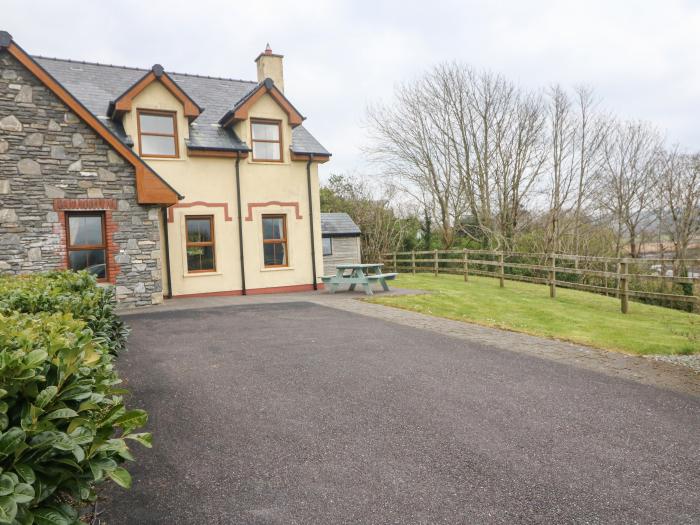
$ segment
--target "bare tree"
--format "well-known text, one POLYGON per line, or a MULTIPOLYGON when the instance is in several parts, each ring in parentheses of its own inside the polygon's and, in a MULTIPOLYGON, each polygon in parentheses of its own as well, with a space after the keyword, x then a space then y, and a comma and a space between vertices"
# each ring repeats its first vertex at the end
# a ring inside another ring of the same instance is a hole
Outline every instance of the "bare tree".
POLYGON ((624 241, 629 242, 629 252, 632 257, 637 257, 643 229, 653 214, 652 205, 659 164, 662 141, 656 129, 644 122, 617 122, 613 127, 610 139, 606 142, 604 150, 604 160, 597 197, 600 206, 610 212, 617 224, 616 254, 621 255, 624 241))
POLYGON ((576 125, 573 114, 571 101, 565 91, 559 85, 551 87, 548 94, 549 151, 551 156, 549 167, 549 226, 546 241, 546 252, 561 252, 561 222, 569 204, 569 199, 573 189, 575 180, 574 147, 576 125))
POLYGON ((425 77, 414 84, 401 86, 395 90, 395 102, 391 105, 376 105, 369 108, 367 113, 371 132, 374 140, 370 151, 382 164, 387 173, 395 177, 400 187, 420 203, 424 209, 435 210, 435 216, 445 247, 451 246, 454 239, 454 226, 463 218, 466 208, 466 200, 454 156, 454 148, 449 134, 445 132, 445 124, 450 122, 449 110, 434 97, 441 91, 440 78, 433 74, 425 77))
POLYGON ((548 251, 621 255, 626 248, 633 257, 639 256, 642 242, 656 216, 670 216, 668 230, 678 253, 683 255, 700 226, 698 216, 698 156, 663 154, 663 140, 655 128, 643 122, 621 122, 600 111, 592 89, 578 86, 572 96, 557 84, 545 92, 523 90, 500 75, 474 70, 460 63, 440 64, 415 81, 398 87, 391 103, 368 107, 368 121, 372 141, 369 151, 404 194, 411 198, 438 229, 443 247, 450 248, 459 236, 468 236, 491 248, 510 250, 522 245, 548 251))
POLYGON ((465 66, 457 64, 444 64, 436 68, 415 83, 397 88, 393 105, 374 106, 367 111, 373 142, 371 150, 375 158, 381 161, 385 170, 403 182, 403 189, 428 209, 435 210, 435 220, 441 230, 443 245, 448 248, 454 242, 455 230, 468 215, 490 245, 511 246, 528 196, 543 164, 540 145, 543 122, 541 103, 538 97, 523 92, 500 76, 487 73, 477 73, 465 66))
POLYGON ((602 166, 604 157, 603 153, 610 127, 611 118, 596 111, 598 105, 592 89, 584 86, 580 86, 576 88, 577 110, 577 125, 575 141, 575 151, 577 159, 578 177, 576 185, 576 201, 574 209, 573 246, 574 253, 581 254, 582 248, 585 243, 582 237, 582 229, 585 213, 592 196, 595 194, 593 186, 596 180, 596 175, 602 166))
POLYGON ((678 260, 686 259, 689 245, 692 240, 700 234, 700 154, 690 155, 679 152, 677 147, 663 155, 663 166, 661 172, 660 187, 664 212, 669 219, 667 223, 667 229, 674 247, 674 258, 678 260))
POLYGON ((513 250, 518 234, 522 228, 527 205, 536 183, 540 177, 545 160, 543 145, 544 115, 541 99, 538 95, 516 92, 510 107, 503 119, 497 119, 494 126, 497 155, 495 165, 494 189, 497 203, 496 214, 499 237, 506 249, 513 250))

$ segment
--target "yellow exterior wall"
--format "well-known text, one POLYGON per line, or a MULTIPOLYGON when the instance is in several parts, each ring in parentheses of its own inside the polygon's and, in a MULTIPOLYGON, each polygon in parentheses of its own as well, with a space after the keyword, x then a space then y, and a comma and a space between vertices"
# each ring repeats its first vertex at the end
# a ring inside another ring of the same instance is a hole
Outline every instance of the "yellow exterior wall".
MULTIPOLYGON (((179 295, 237 291, 241 289, 241 279, 235 180, 235 158, 188 157, 185 143, 188 127, 179 102, 160 83, 154 82, 134 99, 133 110, 125 115, 123 122, 125 130, 135 141, 134 149, 138 152, 138 140, 135 108, 177 111, 179 159, 144 158, 155 171, 186 198, 171 209, 172 222, 168 221, 172 294, 179 295), (185 250, 185 219, 186 215, 214 215, 216 272, 187 273, 185 250), (210 205, 182 206, 194 202, 202 202, 210 205)), ((249 117, 282 120, 283 162, 253 162, 252 155, 240 160, 240 174, 246 286, 248 290, 312 284, 312 272, 308 193, 305 161, 291 161, 289 151, 291 132, 286 113, 266 94, 250 110, 249 117), (287 219, 288 268, 265 268, 263 261, 262 214, 285 214, 287 219), (252 221, 247 221, 248 204, 267 203, 271 201, 298 203, 299 220, 293 206, 272 205, 252 208, 252 221)), ((312 162, 311 169, 317 276, 322 275, 323 269, 321 241, 319 187, 317 164, 312 162)), ((240 138, 249 144, 250 121, 237 123, 235 129, 240 138)))
MULTIPOLYGON (((134 141, 134 151, 140 155, 138 144, 137 121, 136 109, 147 109, 169 111, 173 111, 177 112, 178 143, 180 159, 186 159, 186 153, 185 140, 189 138, 189 129, 187 119, 184 117, 182 105, 160 82, 153 82, 140 93, 134 100, 132 106, 133 110, 125 114, 122 121, 124 127, 127 134, 131 136, 134 141)), ((166 177, 166 173, 159 173, 159 175, 166 177)), ((167 159, 170 161, 177 161, 178 159, 167 159)), ((149 160, 146 156, 145 160, 149 160)))

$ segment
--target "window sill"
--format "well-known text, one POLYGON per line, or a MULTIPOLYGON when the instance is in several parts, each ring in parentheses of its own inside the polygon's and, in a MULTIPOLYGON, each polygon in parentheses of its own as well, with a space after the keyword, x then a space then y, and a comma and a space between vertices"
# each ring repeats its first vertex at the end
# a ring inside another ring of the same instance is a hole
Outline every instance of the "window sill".
POLYGON ((192 277, 216 276, 224 275, 222 274, 224 273, 217 271, 205 271, 203 272, 183 273, 183 277, 187 278, 192 277))
POLYGON ((294 270, 295 268, 291 266, 286 266, 284 267, 263 267, 259 270, 262 272, 268 272, 283 271, 294 270))
POLYGON ((261 160, 254 160, 250 159, 249 164, 254 165, 273 165, 277 166, 282 165, 286 165, 290 163, 286 161, 261 160))

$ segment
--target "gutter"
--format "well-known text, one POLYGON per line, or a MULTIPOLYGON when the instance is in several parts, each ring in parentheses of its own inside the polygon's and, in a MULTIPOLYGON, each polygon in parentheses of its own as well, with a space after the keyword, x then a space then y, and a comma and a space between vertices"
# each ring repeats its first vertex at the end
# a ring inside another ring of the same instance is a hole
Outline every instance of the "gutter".
POLYGON ((162 214, 163 226, 163 233, 164 231, 163 239, 165 251, 165 261, 162 262, 165 266, 167 287, 168 288, 167 297, 168 299, 172 298, 172 291, 171 270, 169 250, 170 250, 169 245, 168 219, 167 214, 167 207, 162 207, 161 210, 162 214))
POLYGON ((244 248, 243 237, 242 218, 241 201, 240 178, 240 171, 239 167, 240 161, 240 153, 236 155, 235 170, 236 194, 237 204, 237 218, 238 224, 239 246, 240 259, 241 279, 241 287, 242 295, 247 295, 245 276, 244 257, 244 248))
POLYGON ((220 147, 204 146, 196 145, 192 145, 186 142, 186 146, 188 150, 201 151, 222 151, 239 154, 242 153, 246 153, 250 151, 250 148, 220 147))
POLYGON ((309 205, 310 233, 311 247, 312 271, 313 280, 312 282, 313 290, 318 290, 315 251, 315 242, 314 223, 313 206, 311 182, 311 171, 310 169, 314 154, 310 154, 306 165, 307 177, 308 199, 309 205))

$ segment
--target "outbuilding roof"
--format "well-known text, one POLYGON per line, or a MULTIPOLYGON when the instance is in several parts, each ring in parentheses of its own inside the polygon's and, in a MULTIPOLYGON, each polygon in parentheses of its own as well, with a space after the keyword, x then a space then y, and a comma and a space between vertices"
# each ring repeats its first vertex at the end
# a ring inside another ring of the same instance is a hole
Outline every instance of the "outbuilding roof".
POLYGON ((321 222, 322 236, 326 237, 359 236, 361 233, 359 226, 355 223, 347 213, 321 213, 321 222))
MULTIPOLYGON (((190 125, 190 138, 187 146, 196 149, 213 149, 235 151, 248 151, 249 147, 228 129, 220 127, 219 120, 260 85, 256 82, 225 78, 168 72, 167 76, 203 110, 190 125)), ((110 129, 126 142, 127 137, 119 123, 109 118, 110 103, 118 99, 152 70, 130 67, 34 56, 35 60, 53 76, 110 129)), ((327 156, 331 154, 300 124, 292 130, 291 150, 295 153, 327 156)))

